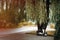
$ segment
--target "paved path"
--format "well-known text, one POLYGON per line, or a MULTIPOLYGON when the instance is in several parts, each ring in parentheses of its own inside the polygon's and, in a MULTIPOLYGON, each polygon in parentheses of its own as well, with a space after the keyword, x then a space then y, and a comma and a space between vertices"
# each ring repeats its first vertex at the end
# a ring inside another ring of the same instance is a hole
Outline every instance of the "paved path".
POLYGON ((0 36, 0 40, 53 40, 53 37, 49 37, 49 36, 46 37, 34 35, 28 34, 19 33, 16 33, 12 34, 4 35, 0 36))

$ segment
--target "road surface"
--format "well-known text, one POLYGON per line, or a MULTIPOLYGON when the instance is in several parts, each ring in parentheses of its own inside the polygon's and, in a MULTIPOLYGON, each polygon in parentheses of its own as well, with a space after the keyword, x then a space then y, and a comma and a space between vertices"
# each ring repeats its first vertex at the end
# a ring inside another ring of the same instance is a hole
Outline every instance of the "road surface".
POLYGON ((46 37, 34 35, 30 34, 18 33, 14 33, 12 34, 8 34, 0 36, 0 40, 54 40, 53 37, 49 37, 49 36, 46 37))

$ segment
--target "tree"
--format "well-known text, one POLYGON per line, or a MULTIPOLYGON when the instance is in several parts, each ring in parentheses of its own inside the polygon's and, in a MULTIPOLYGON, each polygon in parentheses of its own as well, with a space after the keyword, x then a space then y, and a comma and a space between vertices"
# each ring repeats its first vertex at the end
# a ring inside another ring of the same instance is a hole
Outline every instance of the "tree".
POLYGON ((51 0, 52 2, 52 10, 54 15, 53 16, 53 20, 56 24, 55 27, 56 31, 54 36, 54 40, 60 40, 60 0, 51 0))

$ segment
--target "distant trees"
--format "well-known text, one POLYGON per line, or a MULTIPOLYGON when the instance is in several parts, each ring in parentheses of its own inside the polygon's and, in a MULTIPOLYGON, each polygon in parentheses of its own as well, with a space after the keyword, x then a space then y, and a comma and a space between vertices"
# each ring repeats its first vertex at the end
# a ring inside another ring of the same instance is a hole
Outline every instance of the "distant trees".
MULTIPOLYGON (((0 20, 2 20, 2 25, 5 25, 3 26, 3 29, 4 27, 7 27, 6 25, 8 24, 8 25, 11 25, 11 26, 8 26, 8 27, 18 27, 16 26, 20 21, 22 21, 24 17, 24 6, 25 6, 25 1, 22 1, 22 0, 0 0, 0 20), (4 24, 4 21, 6 21, 6 23, 4 24)), ((2 26, 0 26, 0 29, 2 26)), ((0 25, 1 25, 1 24, 0 25)))
POLYGON ((12 24, 16 24, 16 26, 19 22, 23 21, 27 21, 32 20, 30 21, 35 21, 39 20, 41 22, 45 22, 47 18, 46 7, 46 2, 43 0, 0 0, 0 20, 4 20, 2 19, 7 20, 5 21, 12 24))
POLYGON ((27 14, 27 19, 33 21, 37 21, 38 19, 41 23, 42 22, 46 21, 47 16, 46 11, 46 4, 44 0, 26 0, 26 9, 27 13, 26 16, 27 14))
POLYGON ((25 3, 26 7, 26 14, 28 22, 29 20, 33 21, 34 17, 33 17, 35 14, 34 7, 36 6, 33 5, 33 1, 31 0, 26 0, 26 5, 25 3))

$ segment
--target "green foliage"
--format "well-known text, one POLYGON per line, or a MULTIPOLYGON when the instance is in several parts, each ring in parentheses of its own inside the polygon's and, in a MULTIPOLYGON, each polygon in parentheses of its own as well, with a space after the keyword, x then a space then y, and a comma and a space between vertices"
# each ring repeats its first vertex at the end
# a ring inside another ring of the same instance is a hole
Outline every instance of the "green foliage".
POLYGON ((52 9, 53 9, 53 14, 54 14, 53 17, 55 19, 53 20, 56 23, 55 29, 56 29, 55 36, 54 36, 54 40, 60 40, 60 0, 53 0, 53 2, 52 3, 53 5, 52 6, 53 6, 53 8, 52 9), (54 8, 54 9, 53 8, 54 8))

